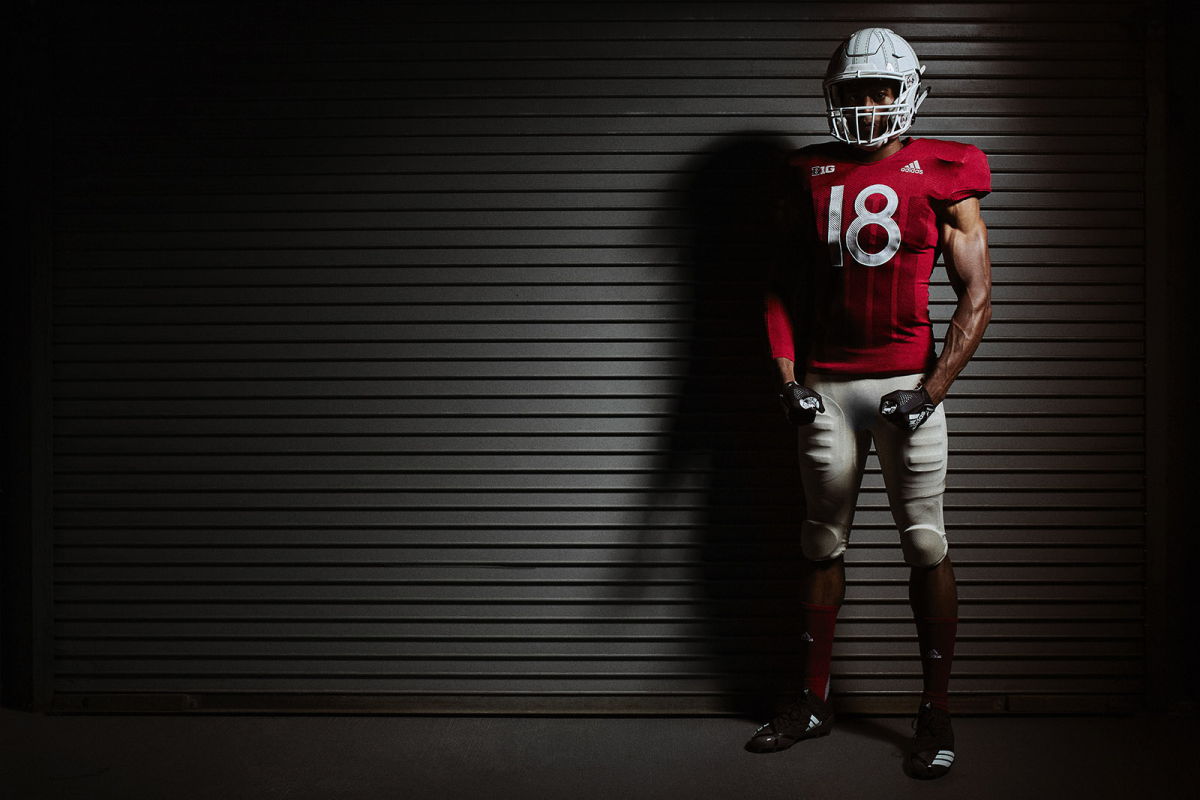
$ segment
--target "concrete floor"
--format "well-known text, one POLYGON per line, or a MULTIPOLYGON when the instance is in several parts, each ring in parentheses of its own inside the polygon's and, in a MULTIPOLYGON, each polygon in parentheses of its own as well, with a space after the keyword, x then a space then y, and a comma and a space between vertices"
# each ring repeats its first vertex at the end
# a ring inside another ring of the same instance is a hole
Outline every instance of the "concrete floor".
POLYGON ((734 798, 741 800, 855 798, 969 798, 973 800, 1028 798, 1187 798, 1200 796, 1196 718, 1175 716, 1043 717, 955 716, 958 757, 952 773, 936 781, 918 782, 902 774, 901 755, 911 733, 909 719, 896 717, 842 717, 830 736, 802 743, 780 754, 756 755, 742 749, 757 723, 729 717, 477 717, 238 715, 46 715, 0 710, 0 795, 4 798, 161 799, 300 798, 374 799, 529 798, 617 799, 734 798))

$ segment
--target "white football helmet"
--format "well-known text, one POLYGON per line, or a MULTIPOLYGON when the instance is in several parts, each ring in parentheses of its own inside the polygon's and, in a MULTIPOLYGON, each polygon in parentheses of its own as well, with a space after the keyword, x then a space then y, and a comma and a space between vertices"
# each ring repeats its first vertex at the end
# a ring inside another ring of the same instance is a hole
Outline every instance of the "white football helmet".
POLYGON ((860 29, 842 42, 830 60, 823 83, 824 94, 828 112, 831 134, 840 141, 872 149, 909 129, 918 108, 928 94, 929 88, 920 89, 921 76, 925 69, 906 40, 888 28, 860 29), (842 82, 863 78, 880 78, 896 81, 896 100, 893 104, 861 106, 844 104, 839 86, 842 82), (886 122, 878 133, 872 135, 877 118, 886 122))

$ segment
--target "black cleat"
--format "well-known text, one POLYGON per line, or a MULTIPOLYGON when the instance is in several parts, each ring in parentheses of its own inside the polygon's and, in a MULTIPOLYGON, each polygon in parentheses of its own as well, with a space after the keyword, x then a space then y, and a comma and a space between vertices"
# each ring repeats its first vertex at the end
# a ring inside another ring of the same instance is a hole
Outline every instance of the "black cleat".
POLYGON ((911 777, 922 779, 933 779, 945 775, 950 769, 955 759, 954 744, 954 736, 949 713, 933 707, 927 702, 921 706, 914 724, 915 733, 909 755, 906 760, 907 771, 911 777))
POLYGON ((800 695, 782 708, 774 719, 758 728, 745 747, 749 752, 768 753, 784 750, 802 740, 828 735, 831 731, 834 718, 830 705, 806 687, 800 695))

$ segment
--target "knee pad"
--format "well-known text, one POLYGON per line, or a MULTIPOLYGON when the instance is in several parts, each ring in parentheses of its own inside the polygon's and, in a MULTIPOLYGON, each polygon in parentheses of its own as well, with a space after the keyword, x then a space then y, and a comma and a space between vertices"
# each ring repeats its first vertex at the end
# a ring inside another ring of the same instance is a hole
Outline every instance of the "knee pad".
POLYGON ((803 555, 811 561, 822 561, 834 559, 843 554, 846 548, 848 527, 810 520, 805 520, 802 525, 801 536, 801 547, 803 555))
POLYGON ((908 566, 930 568, 942 562, 948 552, 948 544, 944 532, 927 525, 913 525, 901 531, 901 545, 904 559, 908 566))

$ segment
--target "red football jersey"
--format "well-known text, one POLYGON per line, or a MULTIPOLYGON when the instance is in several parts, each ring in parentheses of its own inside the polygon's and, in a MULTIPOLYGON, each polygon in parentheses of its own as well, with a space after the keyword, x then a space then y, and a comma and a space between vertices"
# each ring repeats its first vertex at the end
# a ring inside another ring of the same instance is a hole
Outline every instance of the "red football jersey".
MULTIPOLYGON (((930 276, 941 246, 934 203, 990 193, 990 172, 985 154, 975 146, 955 141, 907 138, 898 152, 873 164, 854 160, 856 149, 836 141, 798 149, 789 160, 801 185, 801 197, 811 201, 814 310, 812 345, 805 367, 812 371, 863 374, 920 372, 931 370, 936 362, 932 325, 928 313, 930 276)), ((772 355, 794 358, 790 322, 782 305, 769 298, 765 312, 772 355)))

